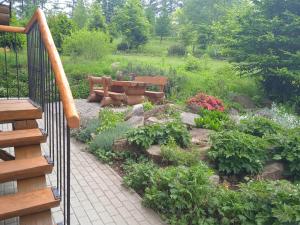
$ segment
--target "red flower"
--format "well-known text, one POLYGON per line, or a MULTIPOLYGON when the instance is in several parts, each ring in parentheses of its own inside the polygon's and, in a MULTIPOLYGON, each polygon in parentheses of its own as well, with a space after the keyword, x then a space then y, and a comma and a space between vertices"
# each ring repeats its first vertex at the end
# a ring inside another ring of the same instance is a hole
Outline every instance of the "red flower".
POLYGON ((204 108, 209 110, 213 110, 224 111, 225 109, 223 103, 220 99, 215 98, 214 96, 210 96, 204 93, 198 93, 198 94, 191 98, 187 100, 187 104, 190 105, 195 105, 201 107, 199 108, 204 108))

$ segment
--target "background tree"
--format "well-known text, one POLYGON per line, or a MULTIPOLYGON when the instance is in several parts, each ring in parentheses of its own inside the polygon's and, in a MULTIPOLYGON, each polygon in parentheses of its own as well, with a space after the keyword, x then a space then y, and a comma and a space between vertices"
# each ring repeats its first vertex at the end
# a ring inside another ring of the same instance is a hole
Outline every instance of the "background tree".
POLYGON ((137 48, 141 45, 146 43, 148 41, 149 33, 149 23, 146 17, 140 1, 141 0, 127 0, 123 8, 119 8, 113 20, 116 25, 117 30, 122 34, 129 46, 129 48, 137 48))
POLYGON ((164 8, 164 9, 160 15, 157 19, 156 21, 155 30, 157 35, 160 36, 160 41, 162 41, 163 37, 168 36, 170 33, 170 25, 171 25, 169 16, 167 10, 167 8, 164 8))
POLYGON ((116 10, 124 5, 125 1, 126 0, 102 0, 101 3, 102 3, 102 7, 106 20, 107 23, 110 23, 114 15, 116 10))
POLYGON ((91 6, 90 13, 89 12, 88 28, 91 30, 95 29, 96 30, 101 30, 105 32, 107 31, 107 26, 105 20, 105 18, 103 14, 102 8, 100 4, 101 3, 99 3, 95 1, 91 6))
POLYGON ((72 18, 74 22, 77 26, 77 27, 81 29, 85 27, 87 23, 88 17, 88 15, 87 8, 86 8, 84 0, 78 0, 75 6, 73 13, 73 18, 72 18))
POLYGON ((73 21, 69 18, 67 16, 65 13, 60 13, 56 15, 51 15, 47 17, 48 24, 50 29, 55 43, 57 48, 58 48, 60 51, 65 37, 70 35, 71 33, 75 28, 73 21))
POLYGON ((276 99, 282 101, 292 100, 295 105, 299 105, 300 101, 300 18, 300 2, 297 0, 288 0, 284 1, 278 0, 262 0, 258 1, 254 0, 253 10, 249 10, 246 14, 241 17, 237 18, 238 23, 237 28, 235 33, 227 39, 227 46, 230 51, 228 52, 234 62, 238 63, 238 67, 243 74, 259 75, 267 93, 272 99, 276 99))

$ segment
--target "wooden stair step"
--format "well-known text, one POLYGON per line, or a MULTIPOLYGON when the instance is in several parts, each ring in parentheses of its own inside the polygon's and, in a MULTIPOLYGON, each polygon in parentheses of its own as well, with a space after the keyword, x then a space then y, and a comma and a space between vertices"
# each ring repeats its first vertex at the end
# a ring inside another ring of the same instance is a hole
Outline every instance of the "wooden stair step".
POLYGON ((0 100, 0 122, 17 121, 22 120, 26 120, 41 119, 42 117, 42 112, 41 108, 36 106, 32 104, 30 100, 25 99, 23 100, 0 100))
POLYGON ((53 168, 53 164, 50 164, 46 158, 42 156, 38 157, 30 158, 27 159, 15 160, 3 162, 0 162, 0 183, 3 182, 18 180, 35 177, 40 176, 51 173, 53 168))
POLYGON ((60 204, 60 199, 56 199, 53 193, 51 188, 46 188, 27 192, 20 192, 15 194, 0 196, 0 221, 6 219, 19 216, 23 216, 45 211, 57 206, 60 204))
POLYGON ((46 142, 47 138, 47 135, 41 130, 37 128, 33 129, 19 130, 10 131, 0 132, 0 148, 23 146, 29 145, 38 144, 46 142))

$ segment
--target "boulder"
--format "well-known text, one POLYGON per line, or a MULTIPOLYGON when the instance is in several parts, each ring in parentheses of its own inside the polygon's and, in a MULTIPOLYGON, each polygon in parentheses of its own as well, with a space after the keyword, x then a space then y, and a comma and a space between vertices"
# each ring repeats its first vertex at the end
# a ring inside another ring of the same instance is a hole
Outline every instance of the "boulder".
POLYGON ((128 120, 133 117, 144 117, 144 109, 143 104, 138 104, 133 106, 131 111, 126 115, 125 120, 128 120))
POLYGON ((155 106, 153 109, 146 112, 145 112, 144 116, 146 120, 147 119, 151 117, 155 117, 166 112, 166 110, 170 108, 170 105, 168 104, 164 105, 155 106))
POLYGON ((161 151, 161 147, 158 145, 153 145, 148 149, 146 151, 148 156, 154 161, 158 163, 161 163, 162 161, 161 151))
POLYGON ((187 125, 195 127, 196 125, 194 120, 197 118, 201 117, 197 114, 186 112, 182 112, 180 115, 182 122, 187 125))
POLYGON ((282 163, 278 162, 274 162, 267 165, 266 165, 261 175, 261 176, 263 179, 276 180, 281 179, 285 176, 283 176, 284 171, 284 167, 282 163))
POLYGON ((149 117, 145 122, 145 124, 153 124, 157 123, 161 124, 165 123, 170 122, 173 120, 171 119, 165 118, 159 119, 155 117, 149 117))
POLYGON ((255 102, 248 96, 244 95, 236 95, 232 97, 232 100, 237 103, 241 105, 243 107, 247 109, 252 109, 256 108, 255 102))
POLYGON ((139 127, 144 126, 144 117, 142 116, 132 116, 131 118, 124 122, 130 127, 135 128, 139 127))
POLYGON ((210 146, 209 141, 209 135, 214 132, 213 130, 198 128, 193 128, 190 132, 192 139, 192 143, 198 145, 202 147, 209 146, 210 146))
POLYGON ((211 147, 212 146, 204 146, 206 147, 201 147, 197 150, 199 150, 200 158, 200 159, 204 161, 208 161, 208 156, 207 154, 211 147))
POLYGON ((115 152, 132 151, 133 151, 133 152, 138 150, 137 147, 129 143, 127 139, 117 139, 119 140, 115 140, 112 146, 112 150, 115 152))
POLYGON ((209 177, 209 181, 213 184, 215 185, 219 185, 220 181, 220 177, 217 175, 213 175, 209 177))

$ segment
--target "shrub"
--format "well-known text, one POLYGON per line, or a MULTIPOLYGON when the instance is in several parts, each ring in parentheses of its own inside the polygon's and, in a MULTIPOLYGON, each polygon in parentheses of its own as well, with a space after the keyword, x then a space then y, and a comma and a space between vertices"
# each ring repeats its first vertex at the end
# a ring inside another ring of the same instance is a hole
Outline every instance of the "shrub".
POLYGON ((249 119, 244 119, 240 121, 239 130, 242 132, 256 136, 261 137, 267 134, 275 134, 279 133, 283 131, 283 128, 278 124, 269 119, 263 117, 255 116, 257 117, 247 118, 249 119))
POLYGON ((260 138, 237 131, 233 130, 234 131, 225 131, 216 133, 211 136, 212 147, 208 153, 209 158, 216 164, 218 171, 227 174, 243 175, 250 174, 257 174, 262 170, 266 160, 268 156, 268 152, 266 150, 266 144, 264 140, 260 138))
POLYGON ((152 183, 152 178, 157 171, 158 169, 156 165, 154 163, 150 162, 144 162, 140 163, 134 163, 124 167, 126 176, 123 177, 123 182, 124 182, 126 186, 130 187, 137 191, 137 192, 142 193, 145 191, 146 187, 149 187, 152 183))
POLYGON ((174 121, 175 122, 171 122, 164 124, 155 124, 146 126, 130 131, 127 136, 129 142, 134 144, 143 149, 147 149, 153 144, 163 144, 168 142, 171 138, 175 140, 176 143, 182 147, 187 147, 190 143, 191 138, 189 133, 186 127, 182 123, 174 121))
POLYGON ((117 50, 120 51, 125 51, 129 50, 129 46, 127 42, 122 42, 117 45, 117 50))
POLYGON ((99 149, 107 151, 110 151, 114 141, 117 139, 124 137, 126 133, 130 129, 127 124, 123 123, 120 123, 115 126, 115 127, 107 129, 104 131, 103 131, 97 135, 95 137, 91 142, 89 145, 90 148, 92 152, 94 152, 99 149))
POLYGON ((69 55, 74 58, 81 56, 86 59, 98 59, 102 58, 108 54, 111 50, 111 48, 110 39, 108 35, 100 31, 90 31, 82 29, 74 32, 69 36, 64 39, 63 46, 63 52, 68 55, 69 55))
POLYGON ((152 184, 149 188, 146 188, 144 199, 145 205, 161 213, 168 219, 171 224, 204 224, 205 219, 207 212, 207 208, 212 201, 212 197, 215 189, 208 179, 211 173, 206 165, 198 165, 191 167, 186 167, 182 166, 178 167, 167 167, 167 168, 158 170, 158 172, 154 174, 152 184))
POLYGON ((190 151, 191 150, 186 150, 179 148, 176 144, 174 140, 173 141, 169 141, 167 144, 162 146, 161 151, 161 155, 164 161, 170 162, 175 165, 180 165, 191 166, 200 163, 200 154, 198 150, 194 149, 190 151))
POLYGON ((204 93, 199 93, 193 97, 189 98, 187 102, 188 106, 192 107, 197 106, 195 107, 203 108, 209 110, 213 110, 224 111, 224 105, 222 101, 216 97, 210 96, 204 93))
POLYGON ((200 111, 200 116, 199 118, 195 118, 195 122, 197 127, 202 128, 210 129, 218 131, 222 129, 229 120, 230 120, 228 115, 225 113, 220 111, 214 110, 208 110, 204 109, 200 111))
POLYGON ((200 71, 202 66, 200 60, 197 58, 192 56, 188 56, 186 60, 185 66, 184 67, 186 71, 195 72, 199 71, 199 69, 200 71))
POLYGON ((168 49, 168 55, 171 56, 184 56, 186 53, 186 47, 182 45, 174 44, 175 45, 171 45, 168 49))

